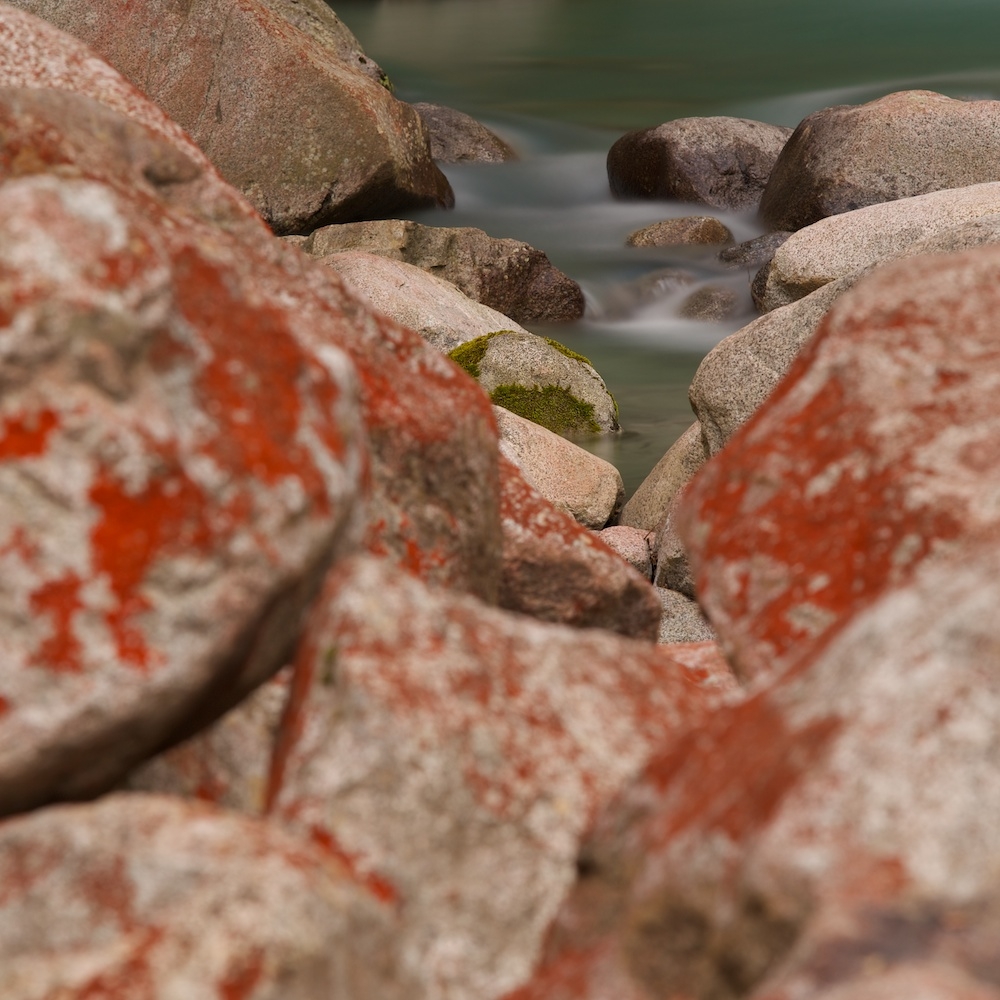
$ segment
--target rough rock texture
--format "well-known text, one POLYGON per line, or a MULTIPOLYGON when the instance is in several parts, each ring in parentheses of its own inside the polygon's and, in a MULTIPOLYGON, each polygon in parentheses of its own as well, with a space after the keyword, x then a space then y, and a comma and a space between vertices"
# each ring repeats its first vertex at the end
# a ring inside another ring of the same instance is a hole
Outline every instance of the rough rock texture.
POLYGON ((769 262, 778 248, 787 240, 791 233, 786 231, 777 231, 746 241, 735 246, 722 249, 717 256, 720 261, 734 268, 744 268, 756 270, 769 262))
POLYGON ((692 600, 696 599, 696 589, 685 546, 677 530, 677 515, 684 496, 682 489, 675 496, 664 512, 651 539, 654 556, 654 572, 653 581, 656 586, 679 592, 692 600))
POLYGON ((624 501, 624 487, 621 475, 613 465, 541 426, 500 407, 493 407, 500 434, 500 451, 519 467, 526 480, 558 509, 563 510, 584 526, 594 529, 603 528, 621 508, 624 501))
POLYGON ((997 388, 1000 383, 1000 353, 994 321, 1000 304, 1000 248, 993 245, 955 255, 915 257, 880 268, 839 299, 766 404, 689 487, 680 526, 696 576, 699 597, 740 675, 750 677, 812 658, 857 612, 890 588, 908 580, 922 561, 954 544, 957 538, 1000 522, 997 504, 1000 434, 997 388))
POLYGON ((995 532, 986 538, 964 535, 949 557, 923 564, 907 584, 880 595, 811 660, 744 702, 719 708, 707 722, 681 736, 599 820, 578 861, 582 876, 550 932, 544 968, 517 1000, 596 1000, 611 996, 649 1000, 661 997, 859 1000, 905 997, 993 998, 1000 988, 1000 902, 994 873, 1000 865, 1000 747, 994 737, 1000 722, 998 539, 995 532))
POLYGON ((674 498, 704 463, 707 457, 700 424, 695 421, 664 455, 625 505, 619 518, 619 524, 634 527, 654 532, 674 498))
POLYGON ((429 134, 431 154, 434 160, 447 164, 478 162, 493 163, 519 159, 517 153, 503 140, 488 128, 469 115, 452 108, 436 104, 420 102, 412 105, 422 120, 429 134))
POLYGON ((702 689, 715 692, 721 700, 732 703, 742 698, 743 690, 727 661, 719 643, 713 640, 703 640, 694 642, 663 644, 659 647, 664 655, 686 667, 692 677, 696 677, 702 689))
POLYGON ((654 128, 627 133, 615 142, 608 154, 607 168, 612 194, 624 198, 667 198, 708 205, 715 208, 747 211, 756 209, 773 165, 792 130, 749 120, 726 117, 677 119, 654 128))
POLYGON ((736 289, 717 285, 706 285, 689 295, 680 305, 679 314, 683 318, 707 321, 720 321, 732 318, 739 314, 743 305, 740 294, 736 289))
POLYGON ((681 592, 657 586, 657 590, 662 604, 662 614, 657 641, 662 644, 691 643, 715 640, 717 635, 706 620, 697 602, 681 592))
POLYGON ((766 311, 793 301, 838 278, 861 271, 873 265, 913 253, 918 245, 942 233, 1000 212, 1000 182, 991 182, 958 189, 943 190, 915 197, 872 206, 822 220, 794 234, 776 252, 770 264, 760 305, 766 311))
POLYGON ((434 227, 403 220, 384 220, 323 227, 310 235, 301 248, 317 257, 349 249, 377 254, 417 266, 454 284, 466 295, 510 317, 518 323, 552 322, 579 319, 584 313, 584 297, 579 285, 552 265, 544 253, 520 241, 493 238, 481 230, 467 227, 434 227))
POLYGON ((766 314, 721 341, 701 362, 689 389, 689 399, 698 419, 701 437, 708 455, 714 455, 721 450, 732 435, 764 402, 788 369, 804 343, 809 340, 836 298, 855 283, 856 277, 850 276, 830 283, 794 302, 766 314))
POLYGON ((547 621, 587 628, 603 628, 638 638, 656 640, 661 614, 660 602, 649 582, 596 536, 563 512, 556 509, 525 479, 516 465, 501 456, 500 462, 503 547, 503 567, 499 600, 501 607, 547 621))
POLYGON ((297 334, 298 315, 271 305, 266 288, 245 260, 253 240, 271 240, 238 199, 217 196, 217 180, 147 129, 88 98, 56 90, 4 90, 0 92, 0 313, 2 320, 0 471, 3 649, 0 659, 0 813, 101 791, 143 756, 217 716, 283 665, 299 619, 332 557, 357 540, 359 488, 363 465, 356 384, 346 358, 330 345, 309 344, 297 334))
POLYGON ((817 111, 804 119, 786 144, 773 169, 760 205, 761 216, 772 228, 796 230, 829 216, 883 202, 995 180, 1000 176, 1000 102, 992 100, 958 101, 930 91, 903 91, 857 106, 839 106, 817 111))
POLYGON ((426 132, 416 112, 373 79, 354 38, 322 0, 161 0, 140 4, 114 0, 96 5, 86 0, 20 0, 14 5, 42 17, 87 43, 182 126, 236 188, 241 189, 277 232, 307 231, 319 225, 409 208, 452 203, 450 186, 431 160, 426 132))
POLYGON ((271 816, 349 859, 358 876, 400 903, 403 926, 395 945, 406 967, 433 997, 490 999, 517 984, 531 970, 543 931, 574 877, 578 841, 591 817, 682 724, 697 717, 719 690, 712 672, 686 669, 650 646, 598 631, 579 631, 535 623, 423 585, 367 559, 335 569, 312 620, 296 665, 296 691, 271 789, 271 816))
POLYGON ((313 1000, 317 997, 414 997, 413 986, 395 964, 391 947, 398 921, 392 909, 356 882, 336 857, 297 841, 268 824, 230 814, 205 805, 152 796, 118 795, 95 804, 53 807, 0 825, 0 991, 6 1000, 88 1000, 117 997, 262 998, 313 1000))
POLYGON ((688 244, 703 245, 713 245, 730 243, 734 240, 731 231, 716 218, 709 216, 692 216, 665 220, 637 230, 628 235, 626 245, 640 247, 656 247, 688 244))
POLYGON ((653 569, 650 546, 651 538, 650 533, 637 528, 621 525, 612 525, 598 532, 599 539, 647 579, 652 579, 653 569))
POLYGON ((367 252, 345 251, 319 257, 319 262, 339 273, 377 309, 403 326, 415 331, 440 351, 447 353, 469 341, 502 330, 513 330, 531 336, 508 317, 468 297, 451 283, 413 265, 367 252))
POLYGON ((450 357, 481 384, 494 403, 565 436, 590 436, 619 431, 618 407, 602 378, 587 359, 556 341, 522 331, 503 330, 469 342, 451 352, 450 357))

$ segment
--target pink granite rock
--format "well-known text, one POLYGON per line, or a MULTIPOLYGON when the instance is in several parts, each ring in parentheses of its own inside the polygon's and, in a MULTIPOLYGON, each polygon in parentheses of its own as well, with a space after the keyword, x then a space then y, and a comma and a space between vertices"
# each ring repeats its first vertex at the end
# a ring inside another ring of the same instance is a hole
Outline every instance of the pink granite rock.
POLYGON ((233 1000, 281 996, 285 1000, 313 1000, 317 997, 415 997, 394 961, 391 947, 398 919, 392 907, 355 882, 338 859, 293 839, 271 825, 205 806, 162 797, 119 794, 95 804, 51 807, 0 825, 0 993, 7 1000, 181 997, 233 1000))

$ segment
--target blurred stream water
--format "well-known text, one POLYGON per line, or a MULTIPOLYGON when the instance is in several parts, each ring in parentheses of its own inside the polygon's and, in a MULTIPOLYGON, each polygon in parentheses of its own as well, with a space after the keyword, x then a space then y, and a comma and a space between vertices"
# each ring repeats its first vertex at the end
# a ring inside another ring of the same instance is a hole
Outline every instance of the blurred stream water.
POLYGON ((542 330, 591 358, 619 402, 623 432, 619 438, 580 443, 619 466, 630 494, 692 419, 686 389, 701 358, 715 343, 753 318, 748 274, 718 265, 713 250, 640 250, 623 246, 627 233, 666 217, 715 213, 741 241, 763 232, 753 217, 669 202, 616 202, 608 190, 604 158, 612 142, 625 131, 680 117, 725 114, 792 126, 811 111, 834 104, 859 103, 899 89, 927 88, 958 97, 1000 97, 1000 5, 990 0, 843 0, 833 5, 787 0, 693 2, 686 0, 330 0, 331 5, 390 76, 402 100, 440 102, 473 114, 508 140, 522 155, 518 163, 444 168, 457 194, 454 212, 413 213, 410 217, 431 225, 476 226, 495 236, 519 238, 539 248, 584 287, 589 306, 584 321, 542 330), (722 323, 683 319, 678 312, 684 297, 705 284, 729 286, 739 297, 739 312, 722 323), (635 281, 665 267, 685 270, 695 281, 681 290, 668 284, 652 301, 634 293, 635 281))

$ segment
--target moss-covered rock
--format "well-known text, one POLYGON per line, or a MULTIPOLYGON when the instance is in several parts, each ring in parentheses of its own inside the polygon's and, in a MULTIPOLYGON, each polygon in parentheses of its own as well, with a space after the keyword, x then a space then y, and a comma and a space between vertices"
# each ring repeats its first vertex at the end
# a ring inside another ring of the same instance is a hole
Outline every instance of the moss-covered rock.
POLYGON ((529 387, 510 384, 499 386, 489 394, 492 402, 561 435, 600 434, 601 428, 594 417, 594 405, 577 398, 568 390, 559 386, 529 387))

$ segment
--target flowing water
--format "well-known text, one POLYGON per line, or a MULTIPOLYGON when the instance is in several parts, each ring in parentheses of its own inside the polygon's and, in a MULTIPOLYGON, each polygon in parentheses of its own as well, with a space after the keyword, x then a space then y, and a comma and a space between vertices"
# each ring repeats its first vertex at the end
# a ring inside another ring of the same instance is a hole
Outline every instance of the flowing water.
POLYGON ((993 0, 840 0, 835 5, 806 0, 713 0, 331 0, 331 4, 392 79, 399 98, 448 104, 474 115, 507 139, 522 155, 518 163, 444 168, 457 194, 454 212, 410 215, 431 225, 473 225, 495 236, 518 238, 538 247, 584 287, 589 307, 584 321, 541 330, 591 358, 620 403, 623 434, 585 445, 619 466, 630 494, 692 419, 686 388, 704 352, 753 317, 748 288, 752 274, 726 270, 708 250, 640 250, 623 246, 628 232, 661 219, 689 214, 717 214, 741 241, 763 232, 753 217, 667 202, 617 202, 610 197, 605 168, 606 151, 621 133, 680 117, 725 114, 793 126, 807 113, 833 104, 858 103, 899 89, 926 88, 958 97, 1000 97, 1000 5, 993 0), (703 285, 731 289, 738 297, 737 313, 722 323, 683 319, 679 311, 686 296, 703 285), (649 277, 663 271, 684 271, 684 279, 655 282, 649 277))

